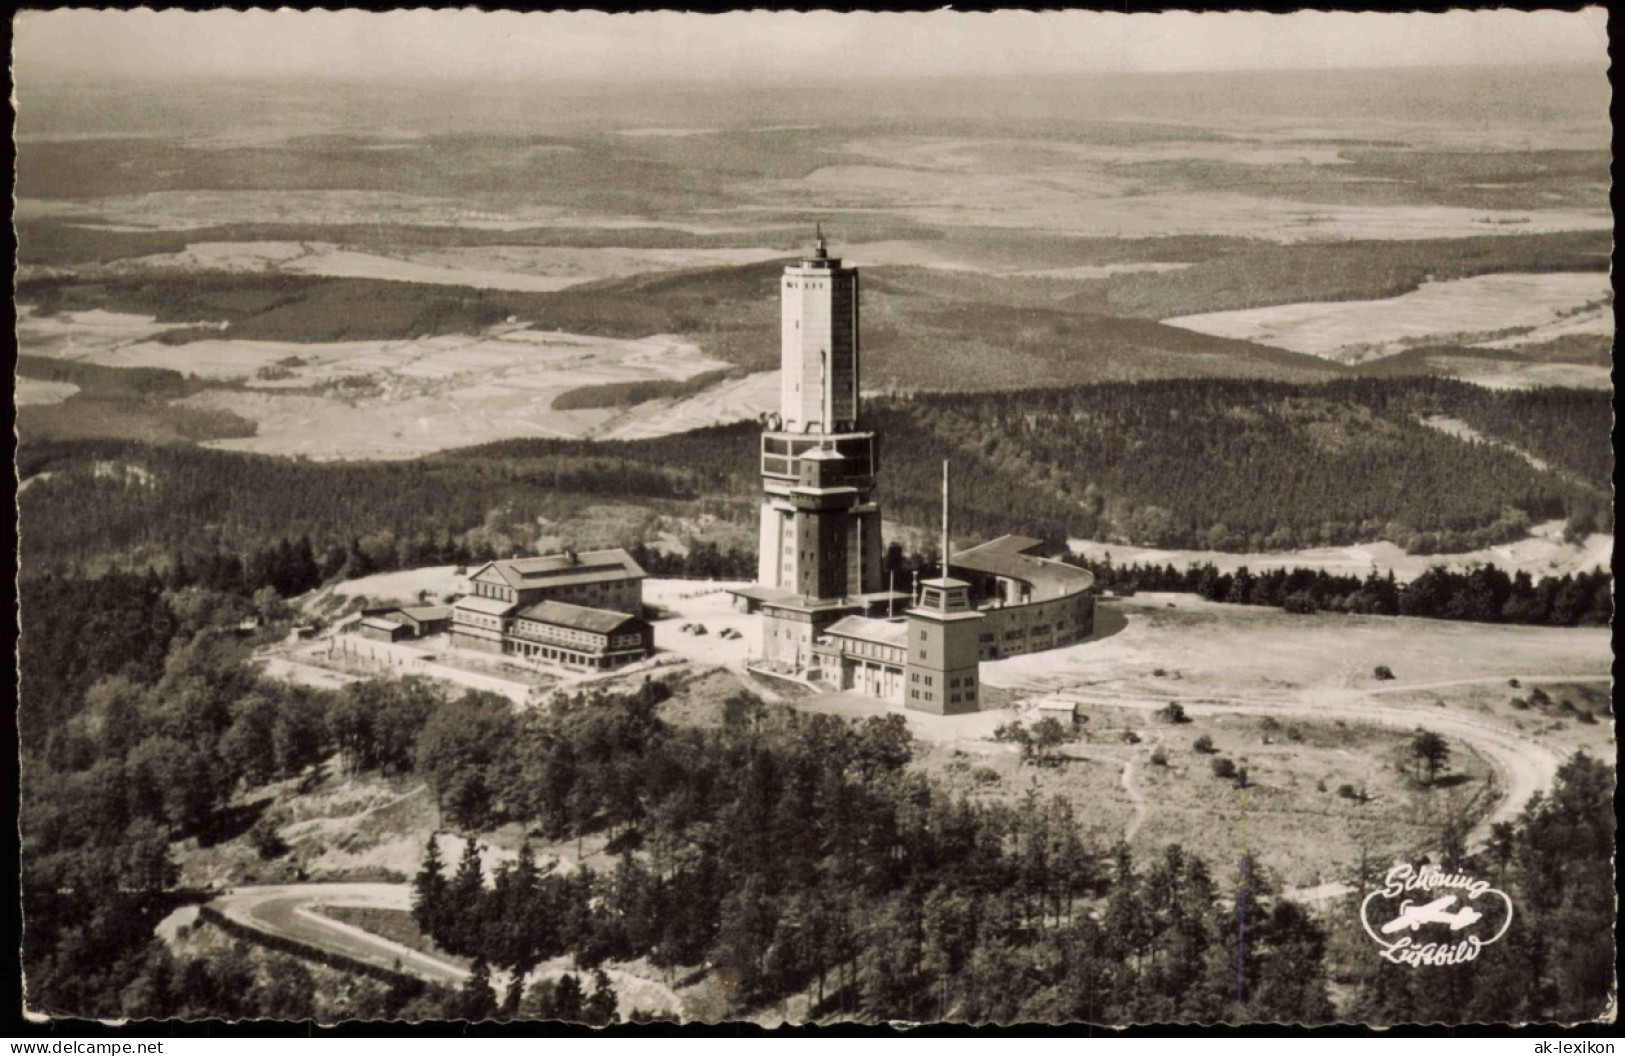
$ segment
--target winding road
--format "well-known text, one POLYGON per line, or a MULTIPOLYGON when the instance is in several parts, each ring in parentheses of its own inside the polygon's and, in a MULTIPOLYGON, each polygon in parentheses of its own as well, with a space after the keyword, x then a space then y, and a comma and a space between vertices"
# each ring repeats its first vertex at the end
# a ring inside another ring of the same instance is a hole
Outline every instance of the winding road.
MULTIPOLYGON (((403 972, 436 984, 458 987, 471 975, 468 969, 446 958, 420 951, 318 912, 324 906, 411 911, 411 888, 409 884, 332 882, 235 887, 209 904, 233 922, 263 933, 292 940, 374 966, 403 972)), ((616 990, 623 1019, 636 1009, 682 1012, 682 1000, 665 984, 607 966, 605 970, 616 990)), ((564 974, 563 968, 542 968, 531 974, 530 980, 564 974)), ((493 970, 492 981, 499 993, 507 984, 507 973, 493 970)))

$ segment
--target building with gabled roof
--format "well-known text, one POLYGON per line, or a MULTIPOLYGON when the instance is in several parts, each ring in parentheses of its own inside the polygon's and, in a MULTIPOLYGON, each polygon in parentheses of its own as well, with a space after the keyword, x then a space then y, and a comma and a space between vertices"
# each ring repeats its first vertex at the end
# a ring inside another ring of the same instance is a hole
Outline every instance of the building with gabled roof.
POLYGON ((450 634, 455 647, 589 669, 613 668, 652 653, 652 631, 642 617, 642 584, 647 574, 623 548, 578 552, 566 550, 560 553, 487 562, 470 575, 471 592, 453 602, 450 634))
POLYGON ((545 600, 520 609, 514 613, 506 633, 505 652, 523 658, 591 670, 614 669, 647 657, 653 650, 653 629, 646 620, 629 614, 585 607, 557 601, 545 600))

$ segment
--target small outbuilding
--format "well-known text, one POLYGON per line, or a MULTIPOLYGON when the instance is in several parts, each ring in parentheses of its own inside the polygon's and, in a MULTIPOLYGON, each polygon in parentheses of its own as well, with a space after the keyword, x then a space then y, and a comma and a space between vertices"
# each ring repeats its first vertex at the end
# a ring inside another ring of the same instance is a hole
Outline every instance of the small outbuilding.
POLYGON ((1053 717, 1064 724, 1079 725, 1086 721, 1086 717, 1081 714, 1080 706, 1075 702, 1058 698, 1044 698, 1036 703, 1037 718, 1053 717))
POLYGON ((411 630, 407 625, 384 616, 366 616, 358 622, 357 630, 361 637, 376 641, 394 642, 404 640, 411 637, 411 630))
POLYGON ((450 605, 405 607, 395 610, 387 616, 409 628, 409 637, 420 638, 430 635, 449 632, 452 618, 452 609, 450 605))

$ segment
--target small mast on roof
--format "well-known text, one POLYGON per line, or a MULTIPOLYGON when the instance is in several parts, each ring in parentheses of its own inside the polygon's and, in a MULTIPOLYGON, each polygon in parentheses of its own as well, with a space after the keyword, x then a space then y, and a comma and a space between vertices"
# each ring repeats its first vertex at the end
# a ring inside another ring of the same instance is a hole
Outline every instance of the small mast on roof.
POLYGON ((815 253, 816 259, 827 259, 827 249, 825 240, 821 230, 821 222, 815 222, 815 253))
POLYGON ((946 458, 943 462, 942 500, 942 564, 941 577, 945 580, 950 576, 949 565, 949 462, 946 458))

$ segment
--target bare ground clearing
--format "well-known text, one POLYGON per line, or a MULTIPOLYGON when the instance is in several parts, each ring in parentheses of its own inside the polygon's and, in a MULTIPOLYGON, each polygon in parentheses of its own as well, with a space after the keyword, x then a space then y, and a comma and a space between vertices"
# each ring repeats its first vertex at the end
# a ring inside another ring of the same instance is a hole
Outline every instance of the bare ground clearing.
POLYGON ((229 449, 318 458, 392 459, 497 440, 538 435, 581 437, 621 420, 618 409, 553 410, 552 403, 562 393, 593 384, 684 379, 727 366, 679 338, 659 334, 642 340, 621 340, 525 329, 516 323, 474 336, 455 335, 410 341, 367 341, 311 344, 210 339, 175 346, 144 340, 140 320, 125 319, 117 326, 71 320, 58 323, 50 340, 23 339, 23 352, 119 367, 159 367, 223 381, 247 381, 248 389, 210 389, 181 401, 186 405, 230 411, 257 423, 257 435, 219 443, 229 449))
POLYGON ((244 272, 274 272, 376 279, 513 291, 548 292, 602 279, 691 268, 742 265, 782 257, 785 251, 768 247, 727 249, 650 249, 511 246, 454 247, 383 254, 350 249, 329 242, 201 242, 188 245, 184 251, 136 258, 118 263, 117 270, 152 268, 244 272))
POLYGON ((1151 713, 1176 699, 1195 717, 1253 716, 1411 730, 1420 724, 1474 749, 1493 767, 1500 795, 1493 810, 1481 817, 1475 835, 1482 835, 1491 822, 1515 816, 1532 793, 1549 787, 1558 763, 1575 747, 1479 710, 1452 706, 1446 695, 1416 697, 1419 693, 1507 683, 1510 678, 1606 684, 1611 658, 1607 629, 1524 628, 1399 618, 1300 616, 1204 602, 1187 596, 1146 595, 1109 603, 1095 641, 1052 652, 985 664, 983 684, 1026 695, 1053 694, 1091 705, 1151 713), (1377 664, 1389 666, 1398 677, 1390 683, 1373 678, 1377 664))
POLYGON ((24 377, 14 377, 14 403, 16 407, 31 406, 46 406, 62 403, 80 390, 78 385, 67 382, 46 381, 24 377))
POLYGON ((17 330, 22 353, 109 366, 162 368, 247 387, 204 391, 181 402, 191 406, 230 411, 256 423, 256 436, 219 442, 223 448, 324 459, 396 459, 496 440, 542 435, 572 438, 599 435, 651 436, 756 416, 770 393, 776 397, 776 372, 725 383, 684 401, 653 401, 630 408, 553 409, 558 395, 591 385, 649 381, 680 381, 728 366, 670 334, 627 340, 528 329, 518 323, 497 326, 475 336, 452 335, 415 340, 314 343, 235 340, 225 336, 172 346, 147 339, 168 327, 145 317, 96 311, 37 318, 25 314, 17 330))
POLYGON ((1551 327, 1576 309, 1605 298, 1612 288, 1605 273, 1576 272, 1539 274, 1507 273, 1428 283, 1408 294, 1379 300, 1304 303, 1176 317, 1164 320, 1166 324, 1215 336, 1242 339, 1345 362, 1362 362, 1387 356, 1430 340, 1469 345, 1472 335, 1496 334, 1506 329, 1551 327))

